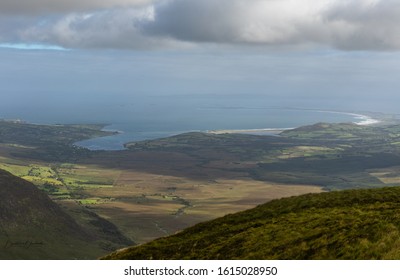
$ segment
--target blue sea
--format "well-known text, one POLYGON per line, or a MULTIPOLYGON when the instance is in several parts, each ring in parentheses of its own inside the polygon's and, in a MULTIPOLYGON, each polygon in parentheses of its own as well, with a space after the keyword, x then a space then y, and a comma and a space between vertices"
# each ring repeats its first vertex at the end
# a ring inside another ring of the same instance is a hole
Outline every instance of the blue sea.
POLYGON ((106 124, 104 130, 119 131, 120 133, 112 136, 81 141, 75 144, 95 150, 116 150, 123 149, 123 144, 128 142, 159 138, 191 131, 230 130, 263 129, 270 128, 282 129, 291 128, 322 122, 358 122, 363 119, 359 116, 350 114, 355 111, 344 110, 339 106, 323 103, 303 102, 299 100, 274 99, 273 103, 269 98, 216 96, 189 97, 181 96, 159 96, 135 98, 120 96, 118 98, 112 99, 97 98, 90 101, 64 98, 42 100, 25 104, 18 103, 0 107, 3 113, 0 118, 11 119, 21 119, 32 123, 47 124, 58 124, 97 123, 106 124))

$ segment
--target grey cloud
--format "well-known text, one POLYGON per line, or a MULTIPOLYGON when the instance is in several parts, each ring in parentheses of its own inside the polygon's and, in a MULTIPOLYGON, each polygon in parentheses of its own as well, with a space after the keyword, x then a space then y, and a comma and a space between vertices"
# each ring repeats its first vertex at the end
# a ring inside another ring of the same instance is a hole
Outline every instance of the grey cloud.
MULTIPOLYGON (((7 28, 0 28, 0 40, 4 43, 8 40, 56 44, 70 48, 131 48, 135 49, 152 48, 172 48, 206 43, 230 45, 285 46, 319 45, 348 50, 400 50, 400 39, 397 29, 400 24, 400 2, 392 0, 319 0, 181 0, 149 1, 146 6, 123 8, 104 8, 95 0, 83 0, 81 7, 97 6, 95 10, 83 12, 72 12, 61 15, 34 17, 19 22, 14 18, 3 19, 7 28)), ((112 0, 103 2, 111 6, 129 2, 139 4, 138 0, 112 0)))
POLYGON ((156 21, 148 22, 143 28, 148 34, 171 37, 179 40, 199 42, 206 42, 232 44, 239 43, 243 44, 272 45, 326 45, 335 48, 361 50, 365 49, 378 50, 396 50, 400 48, 400 38, 397 34, 400 23, 400 2, 389 0, 338 0, 334 1, 324 0, 319 1, 309 0, 205 0, 201 1, 193 0, 178 0, 169 2, 165 5, 158 5, 155 14, 156 21))
MULTIPOLYGON (((243 18, 246 14, 246 4, 239 0, 222 0, 218 1, 208 0, 199 1, 181 0, 177 0, 162 4, 156 7, 155 14, 155 20, 145 23, 142 27, 145 32, 152 35, 161 35, 170 36, 180 40, 200 42, 231 42, 235 40, 242 25, 243 18)), ((249 1, 250 6, 252 1, 249 1)))
POLYGON ((346 34, 338 34, 337 36, 330 38, 330 43, 335 46, 342 49, 356 50, 360 49, 369 50, 396 50, 400 49, 400 36, 399 32, 400 20, 400 1, 385 0, 383 1, 352 1, 348 3, 337 4, 325 13, 324 16, 327 21, 333 23, 345 23, 352 30, 346 34))
POLYGON ((155 1, 151 0, 2 0, 0 3, 0 14, 6 15, 13 14, 43 14, 57 12, 55 13, 76 12, 94 9, 102 9, 114 7, 143 5, 148 4, 155 1))

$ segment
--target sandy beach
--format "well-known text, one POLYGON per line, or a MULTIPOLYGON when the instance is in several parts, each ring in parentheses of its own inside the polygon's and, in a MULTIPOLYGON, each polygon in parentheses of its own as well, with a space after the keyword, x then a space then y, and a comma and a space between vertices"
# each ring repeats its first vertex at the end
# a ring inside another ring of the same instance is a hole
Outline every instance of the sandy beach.
MULTIPOLYGON (((295 129, 293 128, 262 128, 258 129, 241 129, 219 130, 210 130, 206 131, 207 133, 216 134, 238 133, 251 134, 262 134, 277 135, 286 130, 295 129)), ((343 114, 352 116, 357 120, 353 122, 355 124, 364 126, 369 125, 380 123, 380 120, 375 119, 369 116, 361 114, 344 112, 334 111, 329 111, 315 110, 318 112, 323 112, 339 114, 343 114)))
POLYGON ((216 134, 236 133, 253 134, 259 134, 263 133, 268 134, 278 134, 286 130, 295 129, 293 128, 265 128, 261 129, 245 129, 225 130, 212 130, 206 131, 207 133, 216 134))
POLYGON ((350 115, 354 116, 359 121, 354 122, 355 124, 360 125, 370 125, 380 123, 381 121, 372 118, 366 115, 357 114, 351 113, 347 113, 350 115))

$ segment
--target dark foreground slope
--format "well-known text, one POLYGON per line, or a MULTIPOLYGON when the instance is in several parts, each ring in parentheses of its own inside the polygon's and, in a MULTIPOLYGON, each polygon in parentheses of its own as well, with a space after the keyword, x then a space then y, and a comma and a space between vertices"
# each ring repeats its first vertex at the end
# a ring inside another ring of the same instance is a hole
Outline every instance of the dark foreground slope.
POLYGON ((61 210, 59 206, 50 200, 47 195, 37 189, 33 184, 12 175, 0 169, 0 259, 80 259, 95 258, 107 251, 101 249, 96 238, 81 227, 68 215, 61 210))
POLYGON ((250 210, 230 215, 208 222, 202 223, 169 237, 159 239, 143 245, 121 250, 105 257, 107 259, 400 259, 400 187, 378 189, 342 191, 307 195, 276 200, 267 203, 250 210))

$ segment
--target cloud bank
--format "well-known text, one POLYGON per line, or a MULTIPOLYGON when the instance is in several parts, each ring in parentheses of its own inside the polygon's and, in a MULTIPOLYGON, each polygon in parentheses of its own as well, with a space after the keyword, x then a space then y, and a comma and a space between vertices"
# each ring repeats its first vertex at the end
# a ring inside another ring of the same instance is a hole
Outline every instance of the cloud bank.
POLYGON ((152 0, 2 0, 0 3, 0 14, 7 15, 16 15, 18 14, 31 15, 51 13, 58 13, 75 12, 91 10, 96 10, 117 7, 138 6, 152 3, 152 0))
POLYGON ((56 1, 44 0, 32 1, 16 1, 7 0, 0 3, 1 14, 0 19, 0 43, 35 43, 57 45, 67 48, 111 48, 140 49, 185 47, 206 44, 229 45, 284 46, 321 46, 345 50, 365 50, 384 51, 400 49, 400 36, 397 30, 400 25, 400 2, 392 0, 214 0, 106 0, 56 1))

